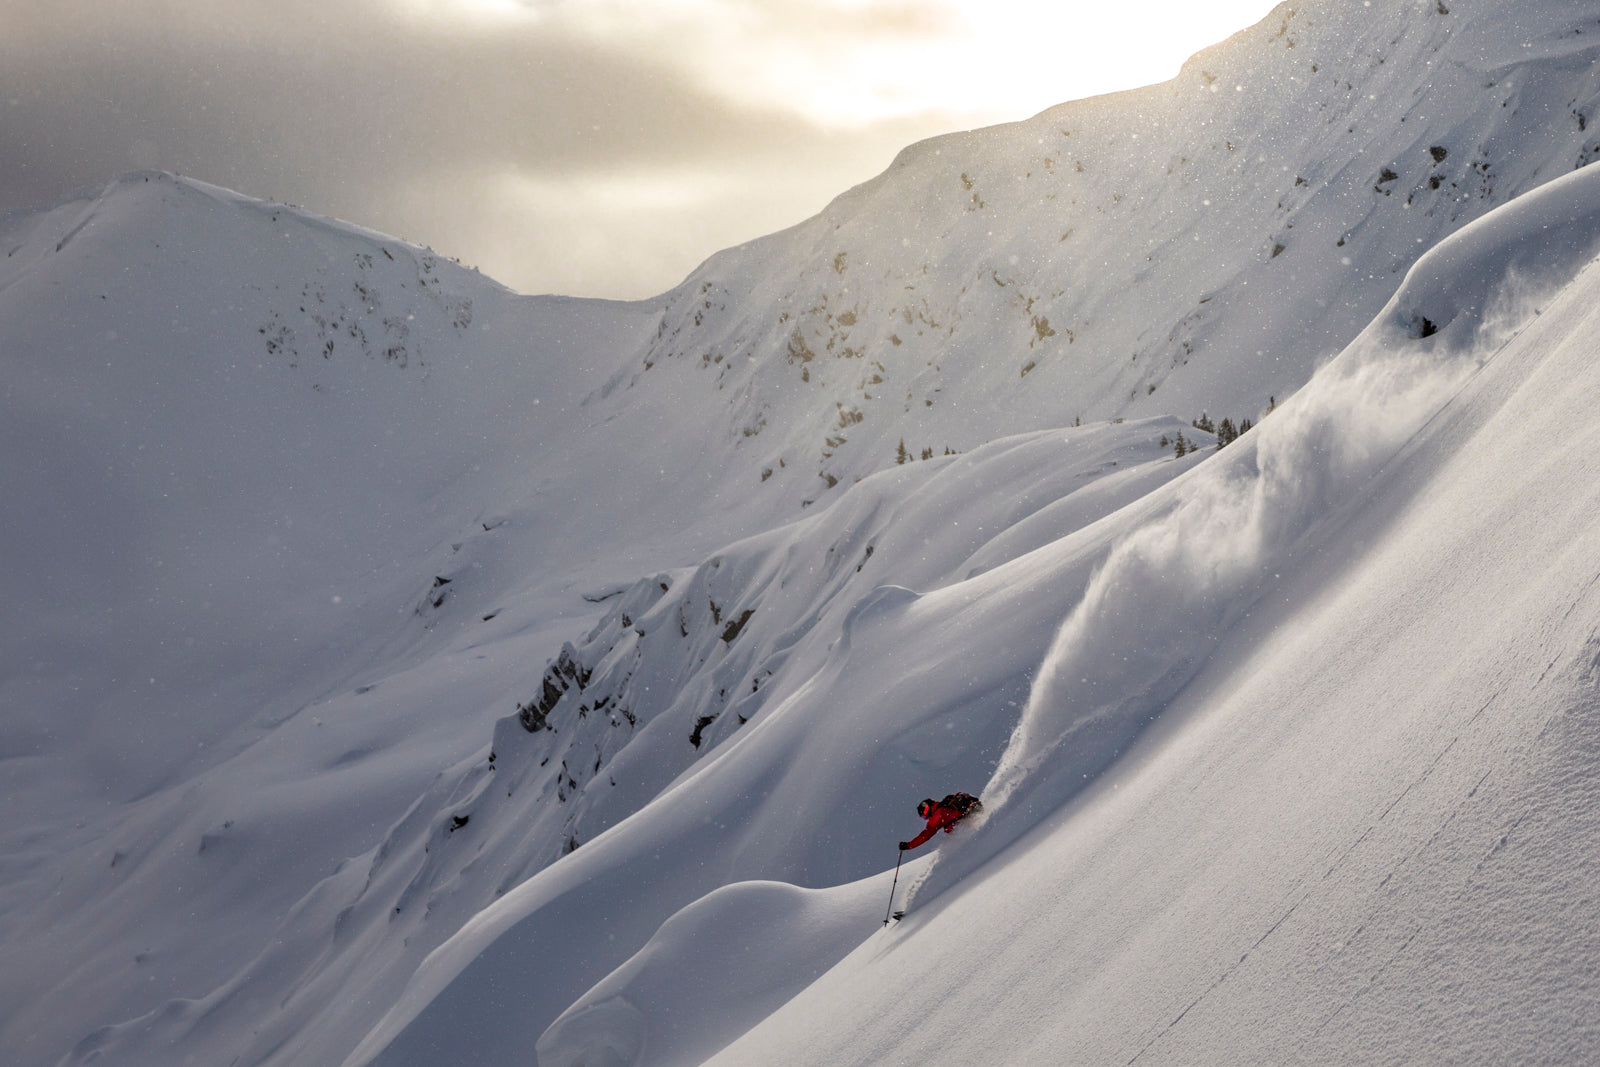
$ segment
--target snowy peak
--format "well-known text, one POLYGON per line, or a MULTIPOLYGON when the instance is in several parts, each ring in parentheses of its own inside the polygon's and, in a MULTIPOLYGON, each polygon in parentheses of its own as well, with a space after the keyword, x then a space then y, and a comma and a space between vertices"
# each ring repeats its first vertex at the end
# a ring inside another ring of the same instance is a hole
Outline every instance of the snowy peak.
MULTIPOLYGON (((372 232, 165 173, 144 171, 118 179, 93 199, 70 201, 30 221, 9 251, 0 286, 27 284, 28 276, 69 277, 100 300, 137 300, 177 285, 199 290, 191 298, 215 300, 204 317, 178 323, 178 328, 194 332, 221 318, 229 328, 253 316, 254 342, 217 335, 207 338, 237 356, 260 354, 297 369, 303 359, 379 359, 401 367, 425 362, 421 337, 444 338, 472 326, 473 291, 501 289, 430 252, 372 232)), ((172 329, 173 317, 139 319, 129 308, 99 314, 153 329, 172 329)), ((136 350, 154 349, 154 337, 118 335, 117 341, 136 350)))

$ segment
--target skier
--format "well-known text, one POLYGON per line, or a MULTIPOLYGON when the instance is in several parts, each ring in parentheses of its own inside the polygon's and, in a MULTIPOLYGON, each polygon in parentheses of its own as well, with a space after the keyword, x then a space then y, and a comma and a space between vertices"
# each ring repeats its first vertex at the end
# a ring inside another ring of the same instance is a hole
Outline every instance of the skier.
POLYGON ((949 795, 940 801, 925 799, 918 804, 917 813, 928 821, 925 829, 912 840, 899 842, 899 848, 903 851, 917 848, 929 839, 940 829, 950 834, 958 822, 970 813, 981 810, 981 803, 978 798, 966 793, 958 792, 949 795))

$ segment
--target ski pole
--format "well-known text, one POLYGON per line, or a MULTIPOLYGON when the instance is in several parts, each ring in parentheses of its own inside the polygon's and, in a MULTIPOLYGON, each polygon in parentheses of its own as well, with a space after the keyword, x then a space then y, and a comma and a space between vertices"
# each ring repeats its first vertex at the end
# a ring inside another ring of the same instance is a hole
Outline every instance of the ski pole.
POLYGON ((901 849, 897 861, 894 878, 892 882, 888 908, 883 925, 887 926, 890 921, 890 915, 892 911, 893 896, 897 885, 898 873, 900 865, 903 860, 905 850, 901 849))

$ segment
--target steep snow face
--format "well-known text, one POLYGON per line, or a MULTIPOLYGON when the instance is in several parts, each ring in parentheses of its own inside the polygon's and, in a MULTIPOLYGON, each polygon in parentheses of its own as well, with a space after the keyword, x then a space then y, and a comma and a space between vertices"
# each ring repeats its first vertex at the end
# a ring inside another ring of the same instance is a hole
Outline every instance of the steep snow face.
MULTIPOLYGON (((1409 335, 1410 313, 1455 305, 1541 232, 1568 267, 1574 230, 1593 241, 1600 183, 1584 173, 1486 220, 1424 261, 1354 352, 1381 341, 1392 358, 1466 358, 1469 377, 1385 463, 1269 557, 1272 569, 1247 587, 1213 587, 1230 623, 1219 633, 1187 640, 1205 659, 1185 683, 1160 692, 1160 722, 1107 774, 999 851, 982 844, 1022 802, 1022 790, 965 844, 944 850, 904 924, 873 938, 711 1063, 1019 1062, 1590 1062, 1600 1051, 1593 1013, 1600 918, 1588 873, 1600 859, 1600 776, 1594 748, 1600 705, 1600 539, 1595 526, 1600 429, 1589 401, 1600 384, 1594 349, 1600 277, 1592 261, 1567 285, 1532 302, 1520 333, 1484 348, 1409 335), (929 987, 943 991, 937 1014, 923 1008, 929 987)), ((1231 480, 1249 459, 1259 464, 1287 411, 1174 488, 1231 480)), ((1058 642, 1031 698, 1028 715, 1062 715, 1083 694, 1060 683, 1074 653, 1058 642)), ((1071 738, 1038 767, 1035 780, 1069 770, 1080 755, 1071 738)), ((1343 378, 1336 363, 1294 402, 1307 404, 1343 378)), ((1106 596, 1147 611, 1136 582, 1106 596)), ((1200 541, 1224 532, 1202 521, 1180 532, 1200 541)), ((1173 596, 1196 577, 1175 570, 1173 596)), ((1063 634, 1095 603, 1086 595, 1063 634)))
MULTIPOLYGON (((1353 503, 1352 497, 1484 363, 1494 358, 1549 298, 1600 253, 1600 173, 1578 173, 1548 184, 1464 229, 1424 256, 1375 322, 1241 448, 1191 482, 1170 513, 1142 527, 1117 546, 1061 629, 1042 665, 1017 731, 986 792, 990 819, 1015 795, 1026 798, 1022 811, 1000 821, 1028 827, 1082 786, 1076 763, 1103 759, 1103 748, 1119 748, 1191 679, 1220 641, 1277 579, 1287 558, 1314 527, 1324 527, 1353 503), (1173 606, 1181 623, 1156 622, 1173 606)), ((997 826, 986 847, 991 850, 1006 836, 997 826)))
POLYGON ((1382 0, 1281 5, 1261 24, 1194 58, 1173 83, 1057 107, 1025 122, 931 140, 907 149, 885 175, 844 195, 813 221, 714 257, 672 294, 659 336, 614 387, 698 389, 726 400, 712 428, 739 456, 729 478, 751 493, 803 505, 892 462, 897 446, 967 449, 1000 433, 1145 413, 1254 417, 1299 387, 1378 313, 1418 255, 1490 208, 1600 156, 1596 3, 1382 0))
MULTIPOLYGON (((1158 440, 1177 431, 1173 421, 1088 427, 996 442, 970 454, 870 478, 800 527, 734 546, 707 565, 705 578, 670 583, 684 594, 659 597, 618 645, 648 694, 662 667, 651 649, 691 642, 710 619, 697 588, 720 572, 744 576, 741 596, 725 598, 711 585, 711 599, 754 612, 726 650, 718 648, 682 686, 685 701, 665 709, 587 785, 584 802, 598 815, 611 798, 610 773, 620 786, 686 759, 703 718, 702 742, 726 738, 637 812, 510 891, 429 957, 396 1009, 350 1062, 424 1063, 442 1053, 489 1062, 524 1054, 555 1015, 640 946, 674 912, 729 881, 780 880, 805 886, 829 886, 884 869, 884 847, 915 829, 914 801, 951 780, 980 782, 997 759, 1024 695, 1028 673, 1045 650, 1060 602, 1080 588, 1128 512, 1141 513, 1147 491, 1201 459, 1178 460, 1158 440), (1071 500, 1091 474, 1112 478, 1142 456, 1122 486, 1134 502, 1082 527, 1101 510, 1071 500), (1031 552, 1024 546, 1053 520, 1059 537, 1031 552), (684 609, 691 613, 688 639, 678 638, 684 609)), ((607 689, 595 685, 604 665, 555 702, 558 729, 582 730, 607 689)), ((496 761, 517 775, 553 743, 541 729, 496 761)), ((496 740, 517 738, 523 726, 503 724, 496 740)), ((592 662, 581 647, 568 660, 592 662)))

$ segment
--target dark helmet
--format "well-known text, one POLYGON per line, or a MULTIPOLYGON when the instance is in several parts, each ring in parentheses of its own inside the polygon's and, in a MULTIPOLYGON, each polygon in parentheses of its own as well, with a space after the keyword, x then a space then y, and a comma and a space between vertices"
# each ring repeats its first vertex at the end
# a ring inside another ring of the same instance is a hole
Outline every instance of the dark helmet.
POLYGON ((917 808, 917 814, 921 817, 926 818, 930 816, 937 804, 932 798, 921 800, 917 808))

